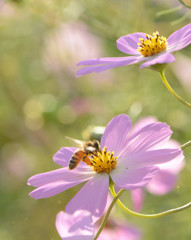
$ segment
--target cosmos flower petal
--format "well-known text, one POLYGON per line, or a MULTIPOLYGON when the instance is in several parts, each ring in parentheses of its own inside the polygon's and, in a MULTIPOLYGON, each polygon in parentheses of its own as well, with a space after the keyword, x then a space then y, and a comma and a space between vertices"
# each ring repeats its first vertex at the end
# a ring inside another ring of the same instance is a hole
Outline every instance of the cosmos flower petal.
POLYGON ((59 234, 62 240, 93 240, 94 230, 91 214, 90 212, 83 210, 84 211, 81 210, 77 211, 73 214, 72 215, 62 211, 57 214, 56 221, 56 227, 59 234))
POLYGON ((61 147, 63 148, 59 149, 53 157, 54 162, 55 162, 60 165, 64 167, 68 167, 69 163, 70 160, 72 156, 77 149, 78 148, 68 147, 61 147))
MULTIPOLYGON (((178 174, 183 168, 185 164, 184 156, 182 150, 179 155, 171 161, 158 165, 160 168, 161 169, 169 172, 174 174, 178 174)), ((180 146, 180 144, 174 140, 169 140, 168 142, 164 144, 164 148, 168 148, 172 149, 179 148, 180 146)))
POLYGON ((103 213, 106 206, 107 200, 108 191, 109 183, 109 178, 107 174, 101 173, 103 174, 98 174, 92 179, 87 182, 71 200, 67 205, 65 209, 65 211, 72 214, 77 210, 83 210, 83 209, 87 210, 91 212, 93 216, 98 217, 100 217, 103 213))
MULTIPOLYGON (((100 72, 117 67, 129 65, 137 63, 143 61, 143 57, 139 56, 131 56, 129 57, 125 57, 125 59, 121 58, 121 60, 114 60, 113 62, 103 65, 96 65, 99 63, 95 63, 94 65, 96 66, 91 66, 85 67, 79 70, 76 75, 77 77, 91 73, 96 72, 100 72)), ((91 65, 93 65, 94 64, 92 62, 91 65)))
POLYGON ((96 174, 95 173, 95 172, 90 169, 85 169, 78 167, 78 168, 71 170, 70 170, 67 168, 63 168, 47 172, 38 174, 31 177, 28 181, 28 185, 31 185, 35 187, 40 187, 46 184, 47 184, 59 181, 72 182, 80 181, 85 181, 89 179, 96 174))
POLYGON ((173 33, 167 40, 168 44, 168 49, 167 47, 168 52, 172 52, 177 51, 183 48, 184 48, 190 44, 191 44, 191 24, 189 24, 187 25, 173 33))
MULTIPOLYGON (((116 159, 110 156, 110 153, 100 153, 96 156, 92 156, 92 165, 84 167, 80 166, 70 171, 68 167, 45 173, 38 174, 32 177, 28 180, 28 184, 38 188, 29 194, 36 199, 41 198, 51 197, 76 185, 83 182, 88 181, 67 205, 66 207, 66 211, 71 214, 78 210, 87 210, 91 212, 93 218, 97 218, 101 216, 105 210, 107 199, 109 183, 109 177, 111 177, 116 186, 124 189, 131 190, 145 186, 159 170, 161 164, 177 159, 183 159, 182 151, 177 147, 166 149, 164 147, 169 138, 172 133, 168 125, 159 122, 148 124, 142 128, 138 128, 132 132, 130 130, 131 125, 129 117, 123 114, 113 118, 106 128, 101 141, 101 147, 106 146, 109 151, 115 151, 116 159), (98 168, 94 166, 99 163, 98 168)), ((64 166, 66 163, 62 163, 62 157, 68 162, 74 151, 69 148, 60 151, 56 157, 56 161, 61 162, 64 166)))
MULTIPOLYGON (((184 157, 182 152, 180 152, 180 154, 174 159, 172 161, 160 164, 160 169, 167 169, 175 173, 179 173, 182 169, 183 168, 185 163, 184 161, 184 157)), ((151 123, 156 123, 157 121, 156 117, 150 116, 148 117, 143 118, 136 123, 137 124, 134 124, 131 130, 131 134, 135 134, 142 128, 151 123)), ((166 142, 163 142, 162 144, 163 148, 169 149, 170 148, 174 149, 180 147, 180 144, 176 141, 171 139, 166 142)), ((155 144, 154 149, 160 149, 160 143, 157 147, 155 144)))
POLYGON ((147 185, 146 187, 149 192, 156 195, 163 195, 168 193, 173 190, 176 186, 177 182, 177 178, 176 174, 174 174, 168 171, 162 170, 160 170, 152 179, 147 185))
POLYGON ((142 128, 137 129, 137 131, 133 131, 129 137, 125 147, 124 148, 121 152, 119 157, 122 159, 128 158, 128 156, 133 154, 134 153, 141 152, 152 149, 155 149, 156 147, 164 145, 169 139, 172 133, 169 126, 165 123, 157 122, 156 123, 152 123, 147 125, 142 128))
MULTIPOLYGON (((142 210, 144 201, 144 192, 143 188, 138 188, 136 189, 131 191, 131 197, 133 205, 133 207, 134 211, 139 212, 142 210)), ((154 178, 156 176, 155 174, 154 178)))
POLYGON ((159 170, 159 168, 152 166, 151 167, 147 167, 132 169, 125 168, 121 168, 119 167, 113 170, 110 174, 113 181, 118 187, 128 190, 134 190, 134 189, 142 187, 146 185, 159 170))
POLYGON ((175 57, 171 54, 166 52, 165 53, 163 52, 160 54, 155 55, 152 57, 148 57, 148 59, 147 61, 145 57, 146 63, 145 61, 142 65, 141 63, 140 69, 144 67, 147 67, 157 64, 171 63, 171 62, 175 61, 175 57))
POLYGON ((182 153, 183 152, 179 149, 159 149, 155 150, 152 150, 144 152, 140 152, 128 156, 128 160, 124 161, 120 161, 121 166, 123 165, 124 167, 133 168, 138 168, 142 167, 155 165, 167 162, 172 160, 182 153))
POLYGON ((109 57, 101 58, 97 58, 86 60, 81 61, 76 65, 78 66, 83 65, 87 65, 91 66, 91 65, 95 66, 93 65, 98 65, 109 64, 123 61, 131 59, 134 59, 134 55, 133 57, 127 56, 129 57, 109 57))
POLYGON ((135 33, 134 33, 124 36, 120 37, 117 41, 117 47, 120 51, 125 53, 128 54, 136 55, 140 55, 140 54, 137 50, 139 46, 138 47, 138 43, 140 43, 139 38, 141 38, 145 39, 146 37, 145 38, 145 33, 139 32, 135 33))
POLYGON ((125 114, 121 114, 113 118, 107 125, 104 133, 101 140, 101 147, 103 150, 104 146, 107 146, 107 151, 114 151, 115 155, 118 155, 120 152, 126 140, 131 127, 131 122, 129 117, 125 114))
POLYGON ((62 192, 79 184, 84 181, 82 179, 81 181, 71 182, 60 181, 54 182, 47 184, 44 185, 34 190, 29 194, 32 198, 37 199, 48 198, 56 195, 62 192))
POLYGON ((147 116, 149 117, 144 117, 142 118, 132 126, 131 131, 131 135, 134 134, 141 129, 150 124, 153 123, 157 122, 157 119, 156 118, 152 116, 147 116))
MULTIPOLYGON (((55 162, 60 165, 64 167, 68 167, 69 165, 70 160, 73 155, 77 150, 77 148, 69 147, 62 147, 62 148, 57 151, 57 152, 53 157, 54 162, 55 162)), ((80 166, 82 168, 88 168, 88 167, 84 162, 80 161, 81 162, 77 165, 80 166)))

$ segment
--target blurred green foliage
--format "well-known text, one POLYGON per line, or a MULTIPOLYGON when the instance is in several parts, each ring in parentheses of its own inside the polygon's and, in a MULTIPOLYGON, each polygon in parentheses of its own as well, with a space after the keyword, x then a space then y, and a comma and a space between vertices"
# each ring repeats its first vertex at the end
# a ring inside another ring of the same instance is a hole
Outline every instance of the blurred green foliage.
MULTIPOLYGON (((59 238, 55 228, 55 218, 57 213, 62 210, 71 197, 76 193, 78 188, 71 189, 59 195, 49 199, 35 200, 29 197, 28 193, 33 189, 26 184, 28 177, 38 173, 52 170, 59 167, 52 160, 52 156, 60 147, 68 145, 65 136, 81 139, 87 138, 90 126, 100 125, 105 126, 110 119, 117 114, 124 113, 128 114, 134 122, 144 116, 152 115, 169 124, 174 132, 173 137, 182 144, 191 139, 190 116, 190 110, 180 103, 169 94, 157 73, 147 69, 139 70, 137 66, 122 67, 100 74, 94 74, 76 79, 75 75, 77 62, 90 57, 125 56, 116 49, 116 41, 120 36, 139 31, 150 33, 157 30, 164 36, 169 36, 172 32, 190 22, 189 18, 178 24, 170 24, 185 15, 186 8, 164 16, 156 17, 157 12, 178 6, 180 2, 172 1, 137 0, 133 1, 121 0, 101 0, 97 1, 85 0, 36 0, 8 1, 0 0, 0 120, 0 197, 0 239, 7 240, 55 240, 59 238)), ((191 240, 191 231, 190 210, 174 215, 160 219, 152 220, 144 220, 125 215, 116 207, 115 214, 120 217, 132 222, 142 229, 145 240, 161 239, 186 240, 191 240)), ((143 212, 152 213, 182 205, 190 201, 191 191, 190 179, 191 173, 191 150, 187 149, 185 153, 187 163, 185 169, 181 172, 177 188, 171 193, 166 196, 158 197, 147 194, 143 212)), ((181 83, 181 79, 177 77, 174 71, 178 66, 173 63, 166 70, 167 78, 179 94, 190 100, 189 95, 191 89, 181 83)), ((180 52, 191 59, 191 45, 180 52)), ((128 192, 123 199, 131 206, 128 192)))

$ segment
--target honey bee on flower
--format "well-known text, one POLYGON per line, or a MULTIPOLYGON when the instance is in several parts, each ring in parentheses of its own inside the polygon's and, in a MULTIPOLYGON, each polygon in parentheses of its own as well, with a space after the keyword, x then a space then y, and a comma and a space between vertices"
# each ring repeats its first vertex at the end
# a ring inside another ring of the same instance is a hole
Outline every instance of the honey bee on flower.
POLYGON ((93 165, 92 157, 97 156, 98 152, 101 152, 101 150, 99 142, 96 140, 85 142, 71 138, 68 138, 80 146, 79 147, 76 151, 75 151, 70 160, 69 165, 69 169, 71 170, 76 168, 80 162, 81 161, 82 161, 88 165, 93 165))
POLYGON ((93 216, 98 217, 102 215, 106 205, 110 180, 112 180, 117 187, 121 189, 131 190, 142 187, 149 183, 151 179, 155 176, 160 169, 156 165, 170 161, 178 157, 183 158, 182 152, 180 148, 166 148, 165 144, 171 136, 172 132, 167 124, 159 122, 152 123, 132 132, 130 131, 131 127, 131 121, 127 115, 122 114, 113 118, 106 127, 100 143, 101 150, 97 154, 91 156, 91 160, 93 164, 87 164, 81 160, 77 167, 72 170, 68 168, 70 160, 78 149, 71 147, 62 147, 54 156, 54 161, 62 166, 63 168, 48 172, 35 175, 28 180, 28 184, 37 188, 30 193, 31 197, 37 199, 50 197, 62 192, 83 182, 87 182, 67 205, 65 211, 72 214, 77 210, 83 209, 91 212, 93 216))

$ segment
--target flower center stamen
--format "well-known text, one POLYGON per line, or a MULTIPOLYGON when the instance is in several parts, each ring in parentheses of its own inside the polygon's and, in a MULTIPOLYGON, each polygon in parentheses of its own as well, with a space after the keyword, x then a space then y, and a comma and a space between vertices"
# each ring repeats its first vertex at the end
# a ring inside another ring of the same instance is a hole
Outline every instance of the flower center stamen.
POLYGON ((117 163, 117 157, 114 156, 114 152, 107 151, 107 147, 105 146, 103 150, 101 152, 97 152, 96 154, 91 156, 90 161, 91 159, 91 165, 94 171, 97 171, 95 172, 99 173, 103 172, 110 173, 113 168, 114 170, 117 163))
POLYGON ((159 53, 165 50, 166 50, 168 44, 166 38, 162 36, 160 38, 158 30, 157 31, 153 33, 153 36, 145 34, 146 35, 146 39, 144 40, 143 38, 139 38, 140 42, 138 45, 139 46, 137 50, 139 52, 145 57, 152 56, 155 54, 159 53))

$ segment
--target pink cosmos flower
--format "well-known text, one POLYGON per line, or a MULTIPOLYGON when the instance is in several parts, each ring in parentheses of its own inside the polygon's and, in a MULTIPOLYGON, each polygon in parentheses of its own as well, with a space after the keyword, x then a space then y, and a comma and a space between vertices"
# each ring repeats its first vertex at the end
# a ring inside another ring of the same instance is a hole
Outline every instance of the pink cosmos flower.
POLYGON ((82 56, 89 57, 98 56, 101 52, 101 44, 98 38, 91 33, 90 32, 86 25, 80 22, 68 22, 63 24, 54 32, 47 36, 45 43, 44 57, 45 65, 47 69, 55 73, 62 74, 64 69, 71 74, 73 74, 75 70, 72 66, 74 66, 76 61, 80 61, 82 58, 82 56), (91 42, 93 47, 89 46, 89 42, 91 42))
POLYGON ((130 134, 131 124, 130 120, 127 115, 123 114, 115 117, 109 122, 102 137, 100 144, 102 151, 97 154, 97 156, 93 155, 91 157, 91 166, 81 161, 78 167, 72 170, 68 169, 69 162, 76 149, 77 148, 65 147, 60 149, 54 156, 54 161, 64 167, 63 168, 48 172, 35 175, 28 180, 28 184, 38 188, 30 193, 31 197, 37 199, 50 197, 62 192, 83 182, 87 182, 67 205, 65 211, 72 214, 77 210, 85 209, 91 212, 93 216, 100 217, 105 209, 108 193, 109 181, 110 177, 116 186, 128 190, 133 190, 145 186, 159 170, 158 164, 164 163, 172 160, 182 155, 182 151, 178 148, 166 148, 165 145, 171 136, 172 132, 167 124, 159 122, 149 124, 131 133, 130 134))
MULTIPOLYGON (((97 57, 103 54, 102 45, 101 39, 94 34, 89 30, 88 26, 81 22, 67 22, 59 26, 55 31, 51 32, 47 36, 45 40, 43 55, 43 62, 47 70, 52 73, 56 75, 59 81, 66 87, 68 87, 68 84, 72 84, 67 79, 75 76, 76 68, 75 64, 85 58, 86 59, 90 58, 97 57)), ((102 73, 102 81, 106 82, 112 79, 112 74, 108 73, 102 73)), ((94 77, 93 80, 96 79, 95 84, 99 84, 100 80, 96 77, 94 77)))
MULTIPOLYGON (((155 195, 163 195, 168 193, 173 190, 176 186, 177 185, 178 175, 184 166, 185 162, 184 161, 183 155, 179 155, 179 156, 171 161, 156 165, 161 169, 144 188, 139 188, 132 191, 131 192, 134 208, 137 211, 141 211, 142 207, 143 207, 144 197, 144 189, 155 195)), ((137 123, 135 124, 133 130, 132 128, 132 132, 141 128, 151 123, 157 122, 156 118, 152 117, 147 117, 142 119, 137 123)), ((165 147, 170 148, 175 148, 179 147, 179 144, 175 141, 173 140, 169 140, 165 145, 165 147)))
MULTIPOLYGON (((72 239, 73 240, 93 240, 95 235, 94 230, 93 221, 91 217, 91 215, 88 211, 80 210, 76 211, 73 215, 66 213, 62 211, 61 212, 57 214, 56 223, 56 227, 59 234, 62 240, 72 239)), ((118 240, 137 240, 141 238, 141 234, 139 230, 134 227, 128 225, 120 222, 117 223, 113 221, 109 221, 108 223, 103 230, 98 239, 99 240, 116 240, 116 235, 118 240)))
POLYGON ((68 239, 77 240, 93 240, 94 236, 94 228, 91 213, 87 211, 83 210, 78 210, 73 214, 69 214, 62 211, 57 214, 56 221, 56 227, 59 234, 62 240, 68 239))
POLYGON ((116 67, 130 65, 138 63, 143 62, 139 68, 148 67, 152 65, 168 63, 175 61, 175 57, 172 53, 177 51, 188 46, 191 42, 191 23, 182 28, 172 34, 167 40, 163 37, 160 37, 158 32, 153 33, 153 36, 140 32, 135 33, 120 37, 117 41, 117 46, 119 50, 131 56, 123 57, 98 58, 96 58, 79 62, 78 65, 89 65, 81 69, 77 72, 77 76, 80 76, 94 72, 101 72, 116 67))

